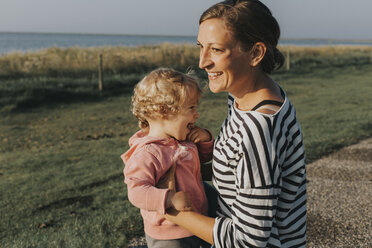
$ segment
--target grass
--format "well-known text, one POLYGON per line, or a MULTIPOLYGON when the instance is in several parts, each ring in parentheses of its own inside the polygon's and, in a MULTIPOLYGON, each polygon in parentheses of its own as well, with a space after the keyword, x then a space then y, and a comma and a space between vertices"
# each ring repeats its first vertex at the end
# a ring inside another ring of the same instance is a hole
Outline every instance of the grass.
POLYGON ((55 105, 59 103, 77 102, 86 101, 90 102, 98 99, 102 99, 108 96, 114 96, 130 92, 134 84, 140 79, 143 74, 137 73, 132 74, 114 75, 106 76, 104 80, 104 91, 100 93, 97 89, 98 87, 97 78, 92 78, 80 77, 76 78, 72 77, 39 77, 10 79, 2 80, 0 87, 0 112, 15 112, 46 105, 55 105))
POLYGON ((37 77, 35 76, 60 77, 71 76, 76 77, 91 76, 97 72, 99 54, 102 54, 103 70, 105 74, 138 73, 146 72, 159 65, 177 68, 182 68, 190 66, 196 67, 199 54, 197 46, 187 45, 178 45, 165 43, 161 45, 153 45, 130 47, 123 46, 117 47, 82 48, 78 47, 64 48, 54 47, 45 49, 35 52, 22 53, 18 52, 10 53, 0 57, 0 78, 37 77))
POLYGON ((371 79, 372 74, 371 65, 362 65, 360 66, 352 66, 345 68, 328 67, 324 68, 320 68, 315 71, 296 76, 288 75, 277 75, 275 78, 287 92, 297 111, 297 115, 302 127, 304 135, 304 141, 307 153, 307 161, 311 162, 342 147, 356 142, 364 138, 370 137, 372 133, 372 114, 369 108, 372 90, 371 79))
MULTIPOLYGON (((127 139, 137 128, 137 123, 130 113, 129 109, 132 85, 142 74, 138 72, 130 75, 124 74, 113 74, 107 78, 111 89, 104 91, 102 96, 96 92, 89 78, 70 75, 54 77, 50 75, 14 77, 10 76, 1 81, 0 87, 1 97, 9 99, 1 102, 0 123, 0 212, 2 219, 0 225, 0 247, 126 247, 129 239, 143 234, 142 221, 137 210, 128 201, 122 174, 123 164, 119 156, 128 149, 127 139), (131 81, 122 82, 127 78, 132 78, 131 81)), ((372 64, 363 58, 367 55, 349 55, 343 53, 333 56, 324 55, 329 62, 301 64, 294 61, 301 61, 300 57, 293 56, 293 66, 290 72, 282 70, 272 76, 286 90, 297 111, 298 118, 302 126, 308 163, 342 147, 372 136, 372 113, 369 108, 372 97, 372 64), (342 61, 347 61, 348 56, 354 62, 344 65, 342 61)), ((216 135, 226 113, 226 94, 215 94, 207 93, 201 101, 199 124, 208 128, 216 135)), ((322 61, 318 52, 314 59, 322 61)))
POLYGON ((124 246, 129 238, 137 234, 141 229, 135 229, 140 221, 137 210, 132 207, 126 199, 126 193, 121 172, 122 166, 119 156, 127 147, 125 139, 136 126, 135 120, 127 121, 123 115, 129 103, 129 96, 103 102, 83 104, 79 103, 52 109, 42 108, 36 112, 16 113, 1 120, 9 125, 1 125, 6 137, 1 137, 3 150, 4 139, 9 150, 1 153, 1 183, 2 192, 1 215, 5 220, 1 225, 1 247, 63 247, 63 243, 68 247, 105 247, 124 246))
MULTIPOLYGON (((197 63, 199 52, 197 46, 189 45, 164 44, 154 46, 120 47, 78 48, 79 47, 65 48, 53 47, 35 52, 23 53, 16 52, 0 56, 0 112, 9 112, 42 105, 46 103, 51 104, 63 102, 88 101, 103 97, 117 95, 130 92, 132 87, 144 74, 157 67, 171 67, 183 71, 194 69, 197 74, 201 76, 197 63), (103 93, 97 92, 98 84, 97 74, 99 53, 103 58, 103 93)), ((289 54, 290 60, 291 74, 287 74, 285 65, 278 73, 287 75, 308 73, 323 67, 343 67, 366 65, 372 63, 372 47, 353 47, 347 46, 310 48, 285 46, 281 48, 284 55, 289 54)))

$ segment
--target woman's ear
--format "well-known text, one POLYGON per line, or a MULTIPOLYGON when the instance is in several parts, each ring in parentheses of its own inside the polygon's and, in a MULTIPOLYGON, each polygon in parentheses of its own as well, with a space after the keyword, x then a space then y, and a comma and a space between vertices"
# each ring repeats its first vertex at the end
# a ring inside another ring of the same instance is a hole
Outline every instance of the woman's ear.
POLYGON ((264 57, 266 53, 266 45, 262 42, 256 42, 251 49, 250 53, 251 56, 250 65, 254 67, 258 66, 264 57))

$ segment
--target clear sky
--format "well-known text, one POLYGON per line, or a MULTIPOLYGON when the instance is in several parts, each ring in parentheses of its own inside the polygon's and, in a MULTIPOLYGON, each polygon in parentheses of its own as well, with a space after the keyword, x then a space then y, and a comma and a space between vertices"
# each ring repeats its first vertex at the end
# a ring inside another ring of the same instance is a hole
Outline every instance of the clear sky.
MULTIPOLYGON (((219 1, 211 0, 0 0, 0 32, 42 32, 123 34, 186 35, 197 35, 199 16, 206 8, 219 1)), ((320 38, 353 39, 372 39, 372 0, 262 0, 272 11, 280 24, 282 32, 282 38, 320 38)))

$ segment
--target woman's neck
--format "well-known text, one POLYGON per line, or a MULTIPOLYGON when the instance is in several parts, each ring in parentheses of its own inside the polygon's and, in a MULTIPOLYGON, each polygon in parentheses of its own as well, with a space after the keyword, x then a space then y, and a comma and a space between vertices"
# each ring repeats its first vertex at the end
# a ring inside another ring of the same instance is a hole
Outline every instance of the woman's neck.
POLYGON ((264 100, 271 100, 282 101, 284 100, 281 95, 280 90, 278 86, 269 76, 262 72, 258 74, 249 81, 244 83, 244 87, 240 87, 240 90, 235 92, 230 92, 234 97, 237 103, 237 107, 241 110, 250 110, 260 102, 264 100))

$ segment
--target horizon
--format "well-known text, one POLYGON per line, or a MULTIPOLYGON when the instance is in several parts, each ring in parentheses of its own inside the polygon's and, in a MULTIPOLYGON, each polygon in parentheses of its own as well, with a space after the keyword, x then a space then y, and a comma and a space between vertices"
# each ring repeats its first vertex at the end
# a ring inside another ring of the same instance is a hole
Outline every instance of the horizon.
MULTIPOLYGON (((66 35, 90 35, 95 36, 93 35, 108 36, 128 36, 161 37, 197 37, 196 35, 168 34, 134 34, 126 33, 128 34, 122 33, 105 33, 71 32, 52 32, 32 31, 0 31, 0 34, 39 34, 43 35, 43 34, 66 35)), ((284 37, 280 37, 279 41, 280 40, 308 40, 331 41, 360 41, 371 42, 372 38, 370 39, 347 38, 315 38, 307 37, 309 38, 303 37, 305 38, 284 37)))

